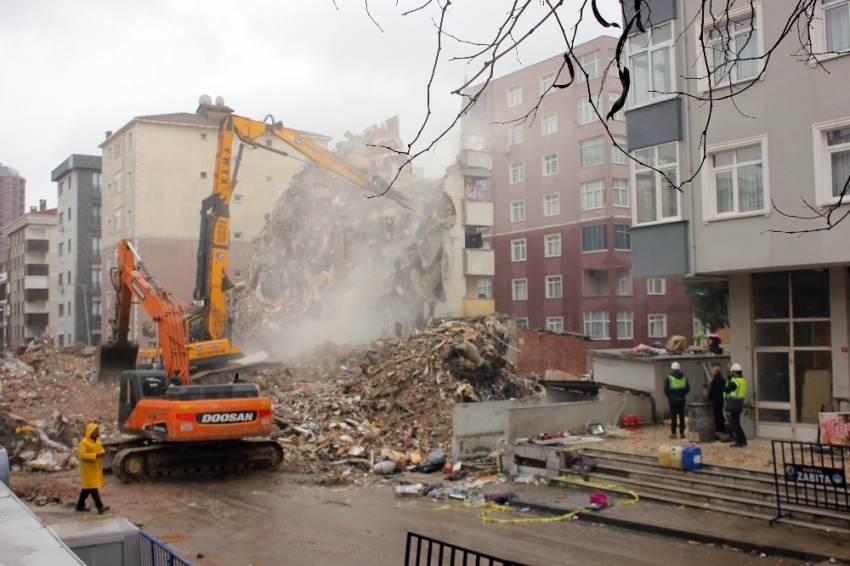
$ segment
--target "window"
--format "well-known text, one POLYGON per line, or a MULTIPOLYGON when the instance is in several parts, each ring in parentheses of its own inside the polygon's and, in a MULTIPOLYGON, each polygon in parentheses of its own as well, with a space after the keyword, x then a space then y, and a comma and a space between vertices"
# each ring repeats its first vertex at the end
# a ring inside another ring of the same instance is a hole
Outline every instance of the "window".
POLYGON ((544 257, 557 257, 561 256, 561 234, 545 235, 544 238, 544 257))
POLYGON ((581 70, 577 70, 577 82, 582 83, 586 81, 584 73, 587 73, 589 81, 602 76, 603 68, 599 50, 597 50, 587 54, 579 56, 576 59, 584 72, 583 74, 581 70))
POLYGON ((59 182, 58 185, 58 196, 61 196, 63 192, 63 182, 59 182))
POLYGON ((598 121, 598 116, 590 101, 589 97, 585 96, 578 99, 578 123, 580 126, 588 124, 593 122, 598 121))
MULTIPOLYGON (((67 305, 66 310, 69 317, 73 315, 72 314, 71 302, 68 302, 67 305)), ((69 341, 70 343, 70 338, 69 341)))
POLYGON ((666 325, 666 315, 662 314, 649 314, 649 338, 662 338, 667 336, 666 325))
MULTIPOLYGON (((850 202, 850 188, 845 192, 845 187, 850 179, 850 117, 841 120, 815 125, 813 130, 814 136, 816 203, 821 206, 834 204, 838 201, 840 196, 844 193, 844 202, 850 202)), ((846 5, 850 11, 850 4, 846 5)))
POLYGON ((829 154, 830 162, 832 197, 838 197, 846 193, 845 188, 850 178, 850 126, 840 129, 827 132, 827 150, 829 154))
POLYGON ((479 135, 470 135, 469 137, 468 148, 477 151, 484 151, 486 146, 486 137, 479 135))
POLYGON ((126 147, 128 151, 132 150, 133 148, 133 134, 128 132, 127 136, 126 147))
POLYGON ((64 304, 60 304, 62 303, 58 304, 58 317, 63 317, 64 315, 64 304))
POLYGON ((57 223, 59 226, 63 225, 63 223, 64 213, 60 212, 57 217, 57 223))
POLYGON ((510 183, 512 184, 519 183, 524 181, 524 163, 516 163, 510 165, 510 183))
POLYGON ((99 237, 93 237, 92 240, 92 251, 93 255, 98 256, 100 255, 101 251, 101 238, 99 237))
POLYGON ((522 318, 517 318, 516 320, 516 324, 517 328, 523 328, 527 329, 528 327, 528 318, 524 317, 522 318))
POLYGON ((545 295, 547 299, 556 298, 562 298, 562 278, 559 274, 555 276, 547 276, 546 279, 546 295, 545 295))
POLYGON ((127 174, 127 185, 128 189, 133 189, 134 187, 133 179, 133 175, 132 171, 128 171, 127 174))
POLYGON ((543 156, 543 176, 550 176, 558 173, 559 168, 558 163, 558 153, 543 156))
POLYGON ((525 204, 524 199, 520 201, 516 201, 511 203, 511 222, 520 222, 525 220, 525 204))
POLYGON ((614 224, 615 238, 615 250, 630 250, 630 225, 616 223, 614 224))
POLYGON ((826 51, 830 53, 837 53, 850 50, 850 2, 838 0, 822 0, 823 16, 826 44, 826 51))
POLYGON ((763 141, 753 144, 734 147, 709 148, 708 192, 709 201, 706 211, 709 217, 723 217, 754 212, 764 212, 766 199, 763 151, 763 141))
POLYGON ((487 93, 481 92, 479 91, 478 95, 473 95, 474 101, 469 111, 470 117, 480 116, 487 112, 487 93))
POLYGON ((72 220, 72 209, 70 206, 67 211, 67 218, 68 222, 71 222, 72 220))
POLYGON ((510 145, 517 145, 523 141, 523 124, 514 124, 509 127, 509 131, 510 145))
POLYGON ((233 202, 236 203, 242 203, 243 201, 243 199, 241 194, 233 194, 233 202))
POLYGON ((243 235, 243 233, 241 232, 233 232, 233 239, 236 240, 241 240, 243 235))
POLYGON ((552 195, 546 195, 544 198, 544 216, 552 216, 560 214, 560 201, 559 194, 554 194, 552 195))
POLYGON ((517 301, 522 301, 527 300, 527 279, 516 279, 512 280, 512 300, 517 301))
POLYGON ((101 192, 101 180, 102 178, 101 173, 94 172, 92 175, 92 188, 94 192, 101 192))
POLYGON ((101 221, 101 204, 92 204, 92 221, 99 224, 101 221))
POLYGON ((563 332, 563 317, 546 317, 546 329, 555 332, 563 332))
POLYGON ((99 291, 101 287, 102 281, 102 272, 101 268, 97 267, 98 268, 92 268, 91 275, 91 281, 92 291, 99 291))
POLYGON ((607 224, 596 224, 598 225, 582 226, 582 253, 586 253, 591 252, 607 250, 607 224))
POLYGON ((58 277, 58 286, 60 287, 64 286, 64 275, 63 273, 59 273, 57 277, 58 277))
POLYGON ((672 23, 667 23, 633 36, 628 40, 630 58, 632 105, 642 105, 669 96, 673 88, 673 71, 674 67, 673 54, 673 32, 672 23))
POLYGON ((92 302, 92 307, 91 312, 92 316, 97 317, 103 316, 102 315, 102 305, 100 301, 94 301, 96 302, 92 302))
POLYGON ((512 107, 520 105, 522 102, 522 86, 518 85, 508 89, 508 106, 512 107))
MULTIPOLYGON (((72 282, 71 271, 69 270, 66 275, 68 284, 72 284, 72 282)), ((69 316, 70 314, 70 305, 68 308, 69 316)))
POLYGON ((132 210, 128 210, 126 215, 127 217, 127 223, 126 225, 128 229, 133 227, 133 221, 132 210))
POLYGON ((611 163, 616 164, 628 164, 628 158, 624 151, 621 148, 627 147, 627 141, 625 137, 613 135, 613 142, 611 146, 611 163))
POLYGON ((587 167, 604 163, 604 141, 602 136, 579 141, 580 157, 580 167, 587 167))
POLYGON ((618 179, 614 178, 612 182, 613 188, 613 205, 616 207, 629 207, 629 181, 626 179, 618 179))
POLYGON ((110 218, 107 219, 106 234, 112 234, 112 219, 110 218))
POLYGON ((551 72, 547 74, 542 76, 540 80, 540 90, 541 96, 551 94, 555 92, 555 88, 553 88, 556 78, 556 72, 551 72))
POLYGON ((647 293, 650 295, 665 295, 665 280, 660 278, 651 278, 647 280, 647 293))
POLYGON ((610 323, 608 311, 588 311, 584 313, 584 334, 593 339, 610 339, 610 323))
POLYGON ((621 340, 628 339, 633 339, 633 311, 617 311, 617 339, 621 340))
POLYGON ((479 277, 477 281, 477 287, 478 297, 481 298, 492 299, 492 278, 488 277, 479 277))
POLYGON ((234 270, 234 277, 238 279, 241 279, 243 276, 243 271, 241 270, 234 270))
POLYGON ((201 133, 200 135, 200 139, 203 141, 207 139, 207 134, 205 133, 201 133))
POLYGON ((542 117, 542 135, 544 136, 551 135, 557 133, 557 112, 547 114, 542 117))
POLYGON ((706 28, 704 35, 708 52, 706 56, 710 66, 709 75, 711 86, 719 86, 754 78, 758 75, 760 69, 759 54, 759 41, 756 25, 756 15, 749 10, 745 16, 706 28))
POLYGON ((122 173, 120 172, 115 173, 113 185, 114 193, 117 194, 122 191, 122 185, 121 181, 122 177, 122 173))
POLYGON ((619 296, 630 296, 633 294, 632 289, 632 280, 630 268, 616 268, 617 282, 617 287, 616 294, 619 296))
POLYGON ((58 246, 58 255, 60 258, 63 254, 64 245, 63 243, 59 243, 58 246))
POLYGON ((512 246, 512 262, 526 261, 526 239, 520 239, 518 240, 512 240, 511 244, 512 246))
POLYGON ((69 238, 67 241, 67 251, 69 254, 72 253, 72 240, 69 238))
MULTIPOLYGON (((614 106, 617 101, 621 96, 622 93, 613 91, 609 91, 609 112, 614 106)), ((625 121, 625 107, 619 109, 613 116, 613 119, 617 121, 625 121)))
POLYGON ((203 171, 201 172, 200 173, 200 178, 202 179, 206 179, 207 177, 207 173, 203 171))
POLYGON ((114 224, 113 224, 115 232, 117 233, 121 231, 122 221, 122 211, 120 206, 114 210, 114 224))
POLYGON ((116 158, 121 155, 121 141, 116 141, 114 145, 114 155, 116 158))
POLYGON ((605 193, 605 181, 601 179, 580 184, 580 208, 582 211, 595 209, 604 207, 606 202, 605 193))
POLYGON ((659 173, 640 164, 644 163, 662 171, 672 183, 678 183, 678 159, 677 142, 669 144, 642 149, 634 152, 634 156, 640 163, 635 162, 636 210, 636 220, 638 224, 653 222, 668 219, 677 219, 679 215, 679 191, 659 173))

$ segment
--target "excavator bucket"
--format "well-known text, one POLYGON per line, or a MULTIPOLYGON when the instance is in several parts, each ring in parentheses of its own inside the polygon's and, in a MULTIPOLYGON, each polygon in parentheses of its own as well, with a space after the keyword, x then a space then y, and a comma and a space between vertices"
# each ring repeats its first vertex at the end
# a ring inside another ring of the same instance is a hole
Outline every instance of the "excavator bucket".
POLYGON ((105 344, 101 342, 97 347, 95 359, 97 374, 97 380, 100 382, 117 382, 122 372, 135 369, 139 345, 135 342, 120 343, 114 342, 108 342, 105 344))

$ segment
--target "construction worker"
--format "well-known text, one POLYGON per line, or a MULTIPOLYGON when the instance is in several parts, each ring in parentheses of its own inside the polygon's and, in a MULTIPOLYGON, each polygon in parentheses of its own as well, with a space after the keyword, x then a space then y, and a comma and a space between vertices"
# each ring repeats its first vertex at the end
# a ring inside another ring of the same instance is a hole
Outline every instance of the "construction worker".
POLYGON ((99 494, 98 489, 104 485, 101 460, 106 454, 99 439, 100 433, 96 423, 92 422, 87 425, 85 437, 80 441, 79 448, 80 469, 82 482, 82 489, 75 510, 79 512, 85 512, 90 510, 85 505, 86 500, 90 494, 100 515, 110 509, 102 504, 99 494))
POLYGON ((731 374, 724 392, 726 397, 726 407, 730 414, 732 429, 732 433, 735 438, 735 442, 729 446, 733 447, 743 447, 747 446, 747 439, 741 425, 741 416, 747 391, 748 385, 746 381, 742 376, 742 369, 741 365, 737 363, 733 363, 730 369, 731 374))
POLYGON ((671 434, 667 437, 673 439, 677 438, 676 431, 677 417, 679 422, 679 432, 684 439, 685 427, 685 416, 686 398, 690 390, 690 386, 687 377, 681 372, 681 368, 678 362, 671 363, 671 373, 669 374, 665 383, 664 391, 670 405, 671 421, 671 434))
POLYGON ((725 425, 726 419, 724 414, 725 390, 727 383, 719 366, 714 366, 712 370, 712 379, 709 386, 708 399, 713 405, 713 413, 715 428, 715 434, 718 439, 725 438, 725 425))

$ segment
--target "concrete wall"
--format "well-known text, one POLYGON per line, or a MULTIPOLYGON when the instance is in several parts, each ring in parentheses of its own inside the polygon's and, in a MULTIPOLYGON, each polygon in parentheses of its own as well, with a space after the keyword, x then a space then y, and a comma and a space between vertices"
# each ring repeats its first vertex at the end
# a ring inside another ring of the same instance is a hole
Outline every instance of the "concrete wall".
POLYGON ((529 400, 517 400, 497 401, 481 403, 458 403, 453 407, 452 461, 458 461, 465 458, 487 456, 495 450, 499 439, 504 438, 506 413, 509 409, 518 407, 537 406, 541 404, 542 400, 538 398, 529 400))

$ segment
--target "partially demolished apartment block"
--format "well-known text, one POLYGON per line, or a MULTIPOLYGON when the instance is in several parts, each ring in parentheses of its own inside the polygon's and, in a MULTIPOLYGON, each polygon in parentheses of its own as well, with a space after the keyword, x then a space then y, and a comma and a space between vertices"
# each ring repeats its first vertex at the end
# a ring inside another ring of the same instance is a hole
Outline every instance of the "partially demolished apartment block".
MULTIPOLYGON (((554 89, 538 100, 553 81, 564 60, 560 55, 492 81, 462 120, 462 135, 467 157, 492 161, 492 178, 471 179, 469 195, 494 203, 494 227, 483 235, 482 246, 495 249, 495 278, 481 277, 481 294, 494 299, 497 312, 516 314, 520 325, 581 333, 594 339, 592 348, 625 348, 641 342, 664 342, 672 335, 692 336, 692 309, 677 279, 634 279, 631 273, 630 228, 635 178, 630 178, 629 160, 612 142, 588 101, 588 82, 582 79, 568 89, 554 89), (515 121, 530 113, 527 121, 515 121)), ((602 37, 575 47, 575 52, 590 76, 590 91, 598 95, 600 113, 604 116, 620 94, 616 75, 603 83, 602 77, 616 47, 616 38, 602 37)), ((620 115, 606 123, 621 147, 626 148, 625 116, 620 115)), ((566 83, 569 77, 560 76, 557 83, 566 83)))

